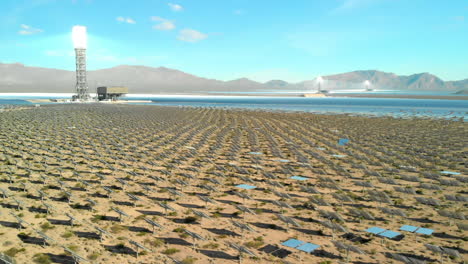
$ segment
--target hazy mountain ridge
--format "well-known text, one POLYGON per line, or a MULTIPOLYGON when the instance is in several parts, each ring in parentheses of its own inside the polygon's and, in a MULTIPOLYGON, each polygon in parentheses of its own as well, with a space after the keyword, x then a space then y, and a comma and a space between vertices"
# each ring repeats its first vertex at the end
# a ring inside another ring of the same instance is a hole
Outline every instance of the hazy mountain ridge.
POLYGON ((455 87, 459 90, 460 93, 468 94, 468 79, 463 79, 465 80, 455 81, 447 82, 451 85, 455 87))
MULTIPOLYGON (((223 81, 195 76, 178 70, 161 67, 156 68, 144 66, 119 65, 115 67, 88 72, 88 81, 90 92, 94 92, 97 86, 106 86, 121 85, 128 86, 131 93, 192 93, 214 91, 224 91, 228 92, 266 90, 317 90, 317 84, 316 79, 295 83, 290 83, 280 80, 272 80, 265 83, 261 83, 244 78, 228 81, 223 81)), ((350 89, 364 89, 364 80, 368 80, 372 83, 371 88, 378 89, 432 91, 442 91, 455 92, 461 90, 468 90, 468 79, 457 81, 451 81, 445 82, 436 76, 428 73, 422 73, 405 76, 399 76, 395 74, 373 70, 356 71, 333 75, 323 76, 324 81, 321 89, 335 90, 350 89)), ((65 92, 74 92, 75 72, 64 70, 26 66, 18 63, 8 64, 0 64, 0 92, 48 92, 52 93, 65 92)))
POLYGON ((325 86, 327 86, 326 82, 328 82, 328 89, 364 89, 364 81, 369 80, 371 84, 370 88, 379 89, 402 90, 436 91, 455 91, 461 89, 468 88, 468 83, 463 84, 463 81, 451 82, 445 82, 436 76, 429 73, 422 73, 405 76, 404 74, 400 76, 393 73, 390 73, 373 70, 366 71, 356 71, 334 75, 324 76, 325 86))

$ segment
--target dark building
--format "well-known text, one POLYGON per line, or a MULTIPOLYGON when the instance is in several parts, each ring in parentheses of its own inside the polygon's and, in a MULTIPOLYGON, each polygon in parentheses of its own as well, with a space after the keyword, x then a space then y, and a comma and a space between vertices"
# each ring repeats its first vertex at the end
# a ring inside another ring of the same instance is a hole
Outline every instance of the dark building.
POLYGON ((128 89, 127 87, 115 86, 111 87, 103 86, 104 87, 99 87, 97 88, 98 100, 117 100, 123 95, 128 93, 128 89))

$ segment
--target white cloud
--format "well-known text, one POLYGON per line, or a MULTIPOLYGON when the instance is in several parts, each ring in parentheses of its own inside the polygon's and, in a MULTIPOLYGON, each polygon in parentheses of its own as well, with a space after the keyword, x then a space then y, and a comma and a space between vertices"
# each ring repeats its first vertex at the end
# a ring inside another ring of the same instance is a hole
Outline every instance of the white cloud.
POLYGON ((152 27, 155 29, 160 30, 171 30, 175 29, 175 26, 173 22, 167 21, 169 22, 163 22, 152 27))
POLYGON ((336 8, 332 10, 332 13, 340 13, 345 12, 359 8, 364 7, 370 4, 383 1, 384 0, 344 0, 341 5, 336 8))
POLYGON ((179 32, 179 34, 178 39, 182 41, 188 42, 192 42, 192 43, 200 41, 207 38, 208 36, 208 35, 192 29, 184 29, 179 32))
POLYGON ((236 9, 238 10, 234 10, 233 13, 235 15, 240 15, 238 16, 243 15, 245 14, 245 11, 241 9, 236 9))
POLYGON ((99 62, 108 62, 117 63, 121 61, 121 58, 105 50, 96 50, 98 51, 90 52, 87 55, 88 61, 99 62))
POLYGON ((184 10, 183 9, 183 7, 181 5, 172 3, 168 3, 168 4, 171 9, 172 10, 176 12, 184 10))
POLYGON ((130 24, 136 24, 136 21, 131 18, 127 17, 127 18, 120 16, 115 19, 120 22, 124 22, 130 24))
POLYGON ((130 62, 131 63, 138 63, 141 61, 139 60, 135 57, 129 57, 125 59, 127 60, 126 61, 130 62))
POLYGON ((150 18, 152 19, 150 20, 155 21, 161 22, 158 24, 153 26, 153 29, 160 30, 172 30, 176 28, 175 23, 167 19, 162 18, 157 16, 154 16, 150 18))
POLYGON ((153 21, 160 21, 158 22, 168 21, 168 20, 158 16, 152 16, 151 19, 153 21))
POLYGON ((99 55, 95 56, 95 58, 96 61, 105 62, 118 62, 119 60, 120 59, 116 56, 112 55, 99 55))
POLYGON ((40 33, 44 32, 43 31, 42 29, 36 28, 33 27, 25 24, 21 24, 20 27, 23 29, 19 31, 18 30, 18 34, 23 35, 30 35, 40 33))
POLYGON ((76 55, 74 53, 73 51, 59 50, 47 50, 44 52, 46 56, 55 57, 62 57, 67 56, 71 57, 76 55))
POLYGON ((53 50, 48 50, 44 52, 46 53, 45 54, 48 56, 56 57, 63 56, 63 54, 57 51, 53 50))

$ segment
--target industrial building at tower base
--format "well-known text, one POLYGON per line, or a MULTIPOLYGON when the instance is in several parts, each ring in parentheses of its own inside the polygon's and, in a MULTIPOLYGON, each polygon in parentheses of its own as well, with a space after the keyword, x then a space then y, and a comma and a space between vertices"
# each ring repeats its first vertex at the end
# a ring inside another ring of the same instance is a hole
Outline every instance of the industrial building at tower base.
POLYGON ((116 101, 117 100, 122 96, 128 93, 128 89, 127 87, 119 86, 113 86, 111 87, 103 86, 97 88, 97 97, 99 101, 106 100, 116 101))

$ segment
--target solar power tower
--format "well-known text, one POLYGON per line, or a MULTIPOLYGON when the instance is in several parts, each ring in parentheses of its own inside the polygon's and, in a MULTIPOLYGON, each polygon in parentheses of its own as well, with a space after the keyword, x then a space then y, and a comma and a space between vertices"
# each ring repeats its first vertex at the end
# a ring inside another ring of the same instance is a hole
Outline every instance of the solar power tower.
POLYGON ((322 92, 322 88, 321 85, 323 82, 323 78, 320 76, 318 76, 316 81, 317 81, 318 86, 317 89, 317 93, 321 93, 322 92))
POLYGON ((86 27, 82 26, 74 26, 72 30, 72 35, 74 46, 76 58, 76 95, 74 96, 74 100, 81 101, 89 101, 90 97, 88 90, 87 78, 86 71, 86 54, 87 42, 86 27))

